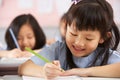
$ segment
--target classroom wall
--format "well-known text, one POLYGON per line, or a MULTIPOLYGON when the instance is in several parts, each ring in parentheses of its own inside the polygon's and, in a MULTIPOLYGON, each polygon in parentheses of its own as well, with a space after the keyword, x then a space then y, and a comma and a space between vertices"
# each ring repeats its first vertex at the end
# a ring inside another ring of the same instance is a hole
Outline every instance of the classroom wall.
MULTIPOLYGON (((66 12, 70 6, 72 2, 70 1, 72 0, 0 0, 0 27, 8 27, 8 26, 10 23, 17 15, 26 13, 30 13, 34 15, 38 21, 41 26, 44 27, 58 27, 59 20, 62 14, 66 12)), ((120 0, 108 0, 106 1, 110 2, 114 10, 114 15, 115 13, 114 18, 116 23, 119 24, 120 24, 120 4, 119 6, 120 0)))
POLYGON ((0 39, 0 43, 5 44, 4 36, 6 29, 14 18, 19 15, 22 14, 27 14, 29 13, 33 15, 37 20, 41 26, 45 33, 47 38, 54 38, 56 33, 58 30, 59 20, 62 15, 63 14, 67 11, 71 4, 71 0, 0 0, 0 37, 1 35, 0 39))
POLYGON ((55 27, 58 26, 59 19, 63 13, 67 11, 70 5, 71 1, 72 0, 0 0, 0 27, 7 27, 14 18, 18 15, 24 13, 22 14, 26 13, 30 13, 34 15, 42 27, 48 27, 46 26, 52 27, 50 26, 54 27, 53 26, 55 27))
MULTIPOLYGON (((4 44, 5 43, 4 38, 5 31, 8 26, 13 19, 20 14, 29 13, 33 14, 38 21, 39 23, 42 27, 48 39, 49 38, 53 38, 58 30, 59 18, 60 20, 61 15, 67 11, 71 4, 71 0, 0 0, 0 42, 4 44)), ((114 19, 115 21, 119 27, 120 28, 120 0, 107 0, 112 6, 114 10, 114 19)))

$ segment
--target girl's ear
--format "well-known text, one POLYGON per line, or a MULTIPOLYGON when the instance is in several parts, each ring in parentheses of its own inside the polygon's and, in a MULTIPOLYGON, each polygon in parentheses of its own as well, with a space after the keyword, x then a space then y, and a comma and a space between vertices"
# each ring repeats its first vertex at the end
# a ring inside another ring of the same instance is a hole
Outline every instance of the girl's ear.
POLYGON ((112 34, 111 32, 107 32, 107 38, 109 38, 113 35, 112 34))
MULTIPOLYGON (((107 32, 107 38, 106 39, 110 38, 112 36, 111 32, 107 32)), ((102 38, 99 40, 99 44, 100 42, 101 44, 106 40, 102 38)))
POLYGON ((104 40, 102 37, 99 41, 100 45, 101 44, 105 41, 104 40))

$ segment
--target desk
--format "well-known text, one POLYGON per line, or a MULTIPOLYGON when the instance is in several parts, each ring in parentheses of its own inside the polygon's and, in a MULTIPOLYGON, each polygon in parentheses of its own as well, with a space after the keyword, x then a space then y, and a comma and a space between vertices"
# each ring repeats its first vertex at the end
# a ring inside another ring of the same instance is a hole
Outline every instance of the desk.
POLYGON ((7 75, 17 75, 18 70, 18 66, 24 62, 30 58, 24 58, 20 59, 19 57, 19 59, 13 58, 7 59, 9 58, 5 59, 7 58, 2 58, 0 61, 0 76, 7 75))
POLYGON ((6 75, 1 78, 4 80, 23 80, 22 77, 21 77, 17 75, 6 75))
MULTIPOLYGON (((80 80, 120 80, 120 78, 104 78, 92 77, 81 77, 82 79, 80 80)), ((17 75, 6 75, 1 78, 4 80, 23 80, 22 77, 21 77, 17 75)), ((44 79, 40 79, 38 80, 42 80, 44 79)), ((74 79, 77 80, 79 79, 74 79)))
POLYGON ((19 66, 14 67, 10 67, 2 66, 4 67, 0 67, 0 76, 7 75, 17 75, 18 67, 19 66))

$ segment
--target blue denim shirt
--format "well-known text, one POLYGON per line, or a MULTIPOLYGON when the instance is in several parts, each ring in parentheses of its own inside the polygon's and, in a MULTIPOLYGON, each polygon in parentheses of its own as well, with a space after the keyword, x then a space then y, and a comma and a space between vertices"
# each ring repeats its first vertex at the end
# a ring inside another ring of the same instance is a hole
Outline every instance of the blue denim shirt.
MULTIPOLYGON (((57 41, 57 42, 49 46, 44 47, 40 53, 38 54, 40 54, 51 61, 55 60, 59 60, 62 68, 65 69, 66 67, 66 49, 65 42, 61 42, 57 41)), ((96 55, 96 51, 98 52, 102 50, 101 48, 97 48, 97 49, 89 55, 85 57, 78 57, 80 58, 73 56, 73 59, 75 63, 78 67, 84 68, 89 66, 93 60, 96 55)), ((111 55, 110 53, 107 64, 110 64, 120 62, 120 54, 116 51, 108 50, 113 53, 111 55)), ((39 57, 33 56, 31 59, 34 63, 39 65, 42 66, 46 63, 45 62, 38 58, 39 57)), ((96 66, 99 65, 99 64, 101 60, 101 59, 100 57, 97 61, 96 66)))

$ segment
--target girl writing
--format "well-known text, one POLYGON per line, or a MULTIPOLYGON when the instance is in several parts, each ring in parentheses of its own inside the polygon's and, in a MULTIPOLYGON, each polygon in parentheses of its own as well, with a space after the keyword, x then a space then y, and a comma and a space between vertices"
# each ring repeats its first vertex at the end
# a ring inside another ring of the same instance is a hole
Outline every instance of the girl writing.
POLYGON ((1 50, 0 53, 0 57, 28 57, 32 56, 31 53, 25 52, 25 47, 28 47, 38 52, 39 52, 42 47, 46 44, 46 37, 41 27, 33 15, 29 14, 22 14, 16 17, 15 18, 11 23, 8 28, 5 35, 5 39, 7 46, 7 50, 1 50), (16 39, 17 39, 18 44, 20 48, 21 49, 17 49, 17 47, 13 38, 12 37, 11 32, 10 34, 10 29, 12 30, 14 34, 16 39), (22 53, 20 54, 17 53, 22 53))
POLYGON ((53 62, 54 63, 46 63, 38 58, 34 56, 29 60, 24 63, 19 67, 19 71, 18 71, 20 75, 25 75, 41 77, 45 77, 48 79, 52 79, 57 76, 66 76, 70 75, 85 76, 93 76, 98 77, 96 76, 103 77, 120 77, 120 68, 119 70, 120 64, 120 57, 119 53, 115 51, 120 40, 120 33, 113 19, 113 13, 112 9, 110 5, 107 1, 103 0, 83 0, 73 3, 73 4, 68 11, 67 29, 65 39, 65 41, 61 42, 57 42, 53 44, 50 46, 43 48, 41 52, 39 53, 42 55, 53 62), (61 73, 60 67, 64 69, 66 71, 62 72, 61 73))

